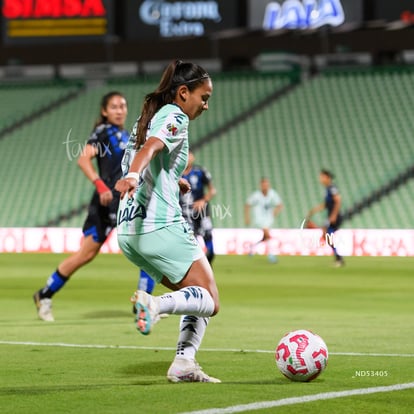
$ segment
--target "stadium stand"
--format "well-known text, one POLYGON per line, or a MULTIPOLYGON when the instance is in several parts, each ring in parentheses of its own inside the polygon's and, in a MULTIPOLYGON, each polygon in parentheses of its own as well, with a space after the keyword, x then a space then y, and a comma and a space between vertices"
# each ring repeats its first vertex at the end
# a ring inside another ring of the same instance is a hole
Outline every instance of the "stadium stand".
MULTIPOLYGON (((129 113, 126 127, 131 128, 140 109, 145 94, 154 89, 159 79, 148 77, 144 79, 124 80, 115 80, 82 92, 62 106, 52 108, 26 125, 8 134, 6 138, 0 142, 0 152, 5 155, 6 161, 0 168, 2 175, 8 179, 3 190, 10 191, 18 185, 25 198, 16 193, 2 211, 0 226, 80 226, 84 219, 86 206, 92 193, 92 188, 76 166, 76 160, 92 128, 93 120, 97 115, 101 96, 110 90, 119 90, 127 97, 129 105, 129 113), (19 165, 24 165, 26 170, 30 171, 31 179, 19 184, 20 178, 19 165)), ((219 77, 217 89, 220 93, 213 114, 230 113, 217 118, 215 125, 210 126, 211 121, 207 121, 199 130, 199 136, 224 124, 245 110, 288 82, 288 78, 274 75, 261 77, 246 75, 219 77), (244 87, 242 97, 237 95, 240 85, 244 87), (253 99, 247 99, 250 93, 254 95, 253 99), (232 104, 235 99, 238 104, 232 104)), ((32 90, 28 87, 26 96, 22 95, 21 99, 30 101, 32 90)))
MULTIPOLYGON (((366 200, 413 165, 414 143, 412 139, 413 119, 410 112, 414 102, 414 67, 380 70, 333 70, 322 73, 297 85, 297 76, 275 73, 224 74, 213 76, 215 88, 208 112, 191 124, 190 134, 197 161, 211 171, 218 191, 213 207, 215 227, 243 227, 243 205, 248 194, 257 187, 261 176, 267 175, 283 198, 285 208, 276 225, 282 228, 298 228, 309 208, 323 199, 323 189, 317 181, 320 168, 329 168, 336 174, 346 213, 352 210, 344 227, 365 228, 400 228, 413 227, 409 206, 412 202, 413 184, 410 180, 400 183, 367 204, 366 200)), ((116 80, 88 89, 45 112, 0 139, 0 151, 3 161, 0 166, 3 182, 3 194, 8 194, 9 200, 0 212, 0 226, 81 226, 85 216, 85 208, 92 193, 92 187, 79 171, 75 161, 91 130, 101 95, 110 90, 119 90, 127 96, 129 104, 128 129, 132 126, 146 93, 154 89, 158 79, 147 77, 142 79, 116 80)), ((36 107, 29 87, 20 100, 36 107)), ((68 90, 62 87, 62 94, 68 90)))
MULTIPOLYGON (((277 73, 268 73, 258 76, 257 73, 228 73, 224 74, 212 75, 214 84, 213 94, 209 102, 209 110, 195 122, 191 123, 190 130, 190 144, 196 144, 207 135, 232 122, 234 118, 243 113, 256 104, 262 101, 277 90, 282 88, 290 83, 290 76, 282 76, 277 73)), ((135 79, 120 81, 111 81, 109 84, 115 89, 122 91, 128 98, 130 105, 133 104, 134 116, 139 112, 145 94, 154 90, 159 80, 159 77, 153 78, 149 77, 148 79, 140 81, 135 79)))
MULTIPOLYGON (((323 190, 318 183, 318 173, 322 167, 331 169, 336 173, 345 208, 369 194, 413 163, 414 143, 411 132, 413 123, 410 113, 413 103, 414 74, 413 69, 389 71, 338 71, 328 72, 314 78, 281 98, 199 151, 196 155, 199 162, 209 167, 215 178, 217 189, 216 205, 227 206, 232 215, 221 218, 218 213, 214 224, 218 227, 239 227, 243 225, 243 206, 246 196, 257 187, 261 175, 268 175, 284 200, 286 207, 278 220, 277 227, 299 227, 309 207, 323 200, 323 190)), ((382 215, 364 213, 365 220, 361 222, 354 216, 346 223, 346 227, 402 227, 408 221, 406 209, 404 219, 400 218, 401 210, 397 205, 396 197, 386 197, 381 202, 381 209, 388 214, 382 215)), ((374 203, 371 208, 378 209, 374 203)))
POLYGON ((27 120, 46 110, 50 107, 58 104, 78 91, 81 86, 78 82, 38 82, 32 84, 0 83, 0 92, 2 98, 0 104, 0 137, 3 131, 6 132, 11 125, 19 125, 21 121, 27 120))

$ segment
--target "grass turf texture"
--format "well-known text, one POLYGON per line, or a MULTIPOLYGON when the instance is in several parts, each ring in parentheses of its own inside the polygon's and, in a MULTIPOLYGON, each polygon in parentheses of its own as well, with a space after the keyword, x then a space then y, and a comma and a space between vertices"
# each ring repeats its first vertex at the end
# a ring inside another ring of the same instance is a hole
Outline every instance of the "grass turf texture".
MULTIPOLYGON (((347 258, 347 267, 332 269, 332 257, 281 257, 278 264, 270 264, 265 257, 218 256, 213 264, 221 297, 221 312, 211 320, 197 360, 208 373, 223 380, 223 384, 169 384, 164 376, 173 358, 178 331, 178 315, 162 320, 147 338, 135 331, 129 298, 136 287, 138 271, 121 255, 99 255, 94 262, 79 271, 54 300, 55 323, 46 323, 37 319, 32 296, 64 256, 50 254, 1 254, 0 261, 0 413, 151 413, 178 413, 332 392, 406 383, 414 381, 413 325, 414 258, 347 258), (289 330, 311 329, 325 339, 330 353, 328 367, 322 375, 311 383, 293 383, 279 374, 274 361, 274 350, 281 337, 289 330), (360 353, 365 355, 343 355, 343 353, 360 353)), ((412 413, 413 389, 339 398, 264 409, 253 412, 270 413, 314 412, 321 413, 412 413)), ((157 286, 156 293, 164 293, 163 287, 157 286)))

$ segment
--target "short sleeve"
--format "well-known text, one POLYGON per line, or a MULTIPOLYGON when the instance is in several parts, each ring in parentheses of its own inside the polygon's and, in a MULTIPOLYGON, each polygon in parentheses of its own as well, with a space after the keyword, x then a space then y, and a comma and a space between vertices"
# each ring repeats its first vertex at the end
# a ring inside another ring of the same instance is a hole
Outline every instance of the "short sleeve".
POLYGON ((93 145, 95 146, 103 141, 106 137, 106 125, 102 124, 97 126, 91 134, 88 139, 87 144, 93 145))
POLYGON ((278 205, 282 204, 282 200, 278 193, 275 191, 273 191, 272 194, 272 200, 275 206, 279 206, 278 205))
POLYGON ((256 192, 255 192, 251 194, 250 195, 247 199, 246 202, 247 205, 251 206, 256 204, 257 202, 256 192))
POLYGON ((189 120, 187 115, 186 115, 173 105, 166 105, 156 114, 152 120, 147 136, 150 137, 156 137, 164 143, 170 153, 178 146, 180 145, 183 140, 187 138, 188 124, 189 120))

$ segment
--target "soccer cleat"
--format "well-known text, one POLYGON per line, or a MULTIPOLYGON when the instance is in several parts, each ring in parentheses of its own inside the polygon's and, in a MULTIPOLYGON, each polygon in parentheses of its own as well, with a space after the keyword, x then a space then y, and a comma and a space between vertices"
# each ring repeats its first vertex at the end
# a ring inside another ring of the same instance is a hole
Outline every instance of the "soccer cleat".
POLYGON ((343 259, 337 259, 339 260, 335 260, 334 265, 334 267, 338 268, 346 266, 345 265, 345 263, 343 259))
POLYGON ((144 335, 148 335, 151 331, 154 324, 158 322, 160 318, 159 311, 159 305, 157 299, 153 296, 145 292, 146 291, 137 290, 131 298, 131 302, 135 303, 135 307, 137 311, 136 316, 136 329, 144 335))
POLYGON ((43 320, 44 321, 51 322, 55 321, 52 313, 52 299, 48 298, 45 298, 41 299, 38 292, 36 292, 33 296, 33 297, 39 318, 43 320))
POLYGON ((268 254, 268 261, 271 263, 277 263, 278 261, 278 259, 276 255, 272 254, 268 254))
POLYGON ((220 383, 222 382, 218 379, 210 376, 203 372, 201 367, 199 365, 195 360, 189 360, 180 358, 176 358, 171 365, 167 373, 167 379, 171 382, 175 383, 184 382, 199 382, 220 383))

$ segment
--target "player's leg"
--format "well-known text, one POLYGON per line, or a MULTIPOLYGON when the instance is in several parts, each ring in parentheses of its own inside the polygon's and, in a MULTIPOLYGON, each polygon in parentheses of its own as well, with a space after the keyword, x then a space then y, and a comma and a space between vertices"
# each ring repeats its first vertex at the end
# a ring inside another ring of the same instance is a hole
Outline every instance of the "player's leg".
POLYGON ((201 344, 203 338, 210 318, 185 315, 181 317, 179 329, 179 335, 177 343, 176 355, 168 370, 167 375, 168 380, 172 382, 203 382, 218 383, 222 381, 206 374, 198 364, 196 360, 196 354, 201 344))
MULTIPOLYGON (((153 278, 144 270, 140 268, 139 278, 138 276, 137 290, 143 291, 150 294, 152 293, 155 287, 155 282, 153 278)), ((137 312, 137 310, 134 303, 133 306, 132 311, 135 315, 137 312)))
POLYGON ((267 228, 263 228, 263 241, 266 245, 266 249, 267 251, 268 261, 272 263, 277 263, 278 259, 275 251, 272 251, 271 239, 272 239, 271 235, 271 231, 270 228, 266 227, 267 228))
POLYGON ((141 269, 140 272, 138 283, 138 290, 144 291, 150 294, 152 293, 155 287, 155 282, 154 280, 145 270, 141 269))
POLYGON ((187 274, 181 282, 172 285, 163 278, 163 283, 177 290, 171 294, 168 300, 173 299, 168 305, 160 298, 160 307, 165 306, 172 307, 174 313, 185 312, 186 314, 181 317, 175 358, 168 370, 167 377, 170 381, 175 382, 189 381, 194 382, 221 382, 218 379, 205 374, 196 362, 196 354, 200 346, 210 319, 208 316, 199 316, 204 313, 206 315, 211 314, 211 316, 218 312, 219 304, 219 298, 218 291, 211 268, 205 256, 192 264, 187 274))
POLYGON ((128 258, 138 264, 151 268, 151 273, 157 281, 174 291, 160 296, 152 296, 142 291, 137 291, 132 299, 137 308, 137 328, 141 333, 146 334, 150 333, 152 327, 159 319, 160 313, 184 315, 180 321, 179 337, 177 343, 177 355, 170 367, 167 376, 170 381, 177 382, 185 381, 208 382, 220 381, 205 374, 197 364, 195 356, 203 338, 209 317, 217 313, 219 306, 219 296, 211 267, 192 233, 188 231, 188 226, 169 226, 169 227, 147 235, 143 235, 135 240, 123 236, 119 237, 120 246, 128 258), (156 252, 152 250, 154 245, 159 246, 156 252), (167 273, 168 277, 162 275, 167 273))
POLYGON ((212 238, 213 228, 212 221, 210 216, 204 216, 201 223, 202 231, 202 237, 203 237, 206 249, 206 256, 210 264, 211 264, 214 258, 215 254, 214 252, 213 237, 212 238))
POLYGON ((83 227, 83 231, 84 237, 81 243, 79 250, 61 262, 56 270, 49 276, 44 287, 35 293, 33 297, 38 313, 39 318, 49 322, 54 320, 51 309, 52 307, 52 297, 63 288, 71 276, 80 268, 94 259, 99 252, 102 245, 112 230, 116 225, 116 218, 117 200, 115 200, 107 207, 102 206, 99 201, 99 195, 95 193, 88 208, 88 214, 83 227))
POLYGON ((33 297, 38 311, 39 318, 46 321, 53 321, 54 319, 52 313, 52 304, 51 300, 54 295, 63 288, 74 272, 92 260, 98 253, 102 244, 95 241, 91 235, 84 238, 78 251, 61 262, 57 268, 49 277, 46 282, 45 286, 36 292, 33 297))
POLYGON ((335 242, 335 232, 337 231, 338 227, 334 225, 330 225, 326 230, 325 234, 325 238, 326 242, 330 245, 333 251, 335 259, 335 264, 334 262, 335 267, 343 267, 345 264, 343 257, 338 253, 337 248, 335 242))

